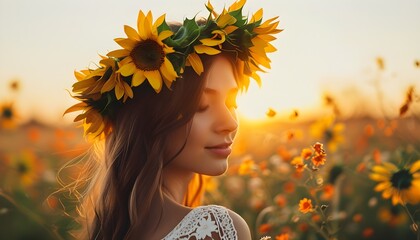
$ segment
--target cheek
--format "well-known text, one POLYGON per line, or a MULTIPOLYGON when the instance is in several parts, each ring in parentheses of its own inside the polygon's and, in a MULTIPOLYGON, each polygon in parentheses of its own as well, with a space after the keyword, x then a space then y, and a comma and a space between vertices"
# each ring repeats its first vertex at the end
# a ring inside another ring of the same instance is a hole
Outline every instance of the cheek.
POLYGON ((178 129, 169 134, 166 139, 166 147, 164 153, 165 160, 168 161, 173 158, 176 154, 178 154, 184 144, 186 140, 186 127, 182 127, 178 129))
POLYGON ((188 141, 191 143, 202 143, 205 139, 207 135, 208 137, 210 126, 210 117, 206 117, 206 115, 205 114, 201 114, 195 116, 192 123, 191 130, 189 134, 188 141))

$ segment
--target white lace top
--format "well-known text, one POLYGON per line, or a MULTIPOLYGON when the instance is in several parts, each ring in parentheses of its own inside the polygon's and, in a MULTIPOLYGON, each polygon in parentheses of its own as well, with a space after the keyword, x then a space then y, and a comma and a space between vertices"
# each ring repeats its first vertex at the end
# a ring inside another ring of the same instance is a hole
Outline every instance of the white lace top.
POLYGON ((209 205, 207 206, 202 206, 195 208, 189 212, 173 230, 165 237, 161 240, 197 240, 212 239, 217 237, 223 240, 238 240, 236 229, 234 227, 233 222, 226 208, 215 205, 209 205))

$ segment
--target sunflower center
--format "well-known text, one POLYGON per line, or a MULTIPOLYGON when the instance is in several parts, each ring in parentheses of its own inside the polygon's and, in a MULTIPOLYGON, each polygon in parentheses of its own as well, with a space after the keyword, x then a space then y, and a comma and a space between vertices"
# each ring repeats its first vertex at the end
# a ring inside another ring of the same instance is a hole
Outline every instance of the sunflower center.
POLYGON ((11 109, 9 108, 5 108, 4 110, 3 108, 2 116, 7 119, 11 119, 13 115, 13 113, 11 109))
POLYGON ((327 129, 324 133, 325 140, 328 142, 332 140, 334 136, 334 134, 332 130, 333 129, 327 129))
POLYGON ((28 166, 21 162, 20 161, 17 165, 17 169, 18 173, 23 174, 27 173, 29 169, 28 166))
POLYGON ((412 174, 406 169, 402 169, 392 175, 391 180, 392 186, 401 190, 409 188, 411 186, 413 178, 412 174))
POLYGON ((134 63, 138 69, 140 69, 144 71, 148 71, 159 70, 164 61, 165 55, 163 47, 157 42, 153 40, 148 39, 138 43, 138 45, 133 48, 130 54, 131 58, 132 58, 134 63))

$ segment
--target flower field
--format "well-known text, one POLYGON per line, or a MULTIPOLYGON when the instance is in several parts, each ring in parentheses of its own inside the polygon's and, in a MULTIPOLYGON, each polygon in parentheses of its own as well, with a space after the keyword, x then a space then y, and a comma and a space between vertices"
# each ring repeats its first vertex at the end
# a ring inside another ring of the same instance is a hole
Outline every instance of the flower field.
MULTIPOLYGON (((400 113, 392 118, 386 115, 373 117, 368 115, 342 116, 340 105, 333 96, 325 95, 322 113, 310 120, 299 120, 306 113, 295 110, 287 120, 276 118, 276 110, 269 109, 265 120, 257 122, 241 118, 241 126, 233 151, 228 172, 223 176, 206 179, 206 204, 219 204, 229 207, 241 215, 249 223, 254 239, 338 239, 342 240, 359 239, 420 239, 420 104, 418 92, 414 87, 407 87, 406 98, 401 99, 401 106, 393 111, 400 113)), ((1 239, 72 239, 70 231, 78 227, 71 217, 76 215, 77 194, 69 186, 65 192, 59 190, 77 177, 81 170, 76 161, 91 147, 82 136, 82 129, 74 126, 51 126, 32 119, 21 124, 16 119, 19 113, 12 102, 1 103, 0 134, 0 227, 1 239)), ((10 92, 18 91, 19 82, 11 82, 10 92)))

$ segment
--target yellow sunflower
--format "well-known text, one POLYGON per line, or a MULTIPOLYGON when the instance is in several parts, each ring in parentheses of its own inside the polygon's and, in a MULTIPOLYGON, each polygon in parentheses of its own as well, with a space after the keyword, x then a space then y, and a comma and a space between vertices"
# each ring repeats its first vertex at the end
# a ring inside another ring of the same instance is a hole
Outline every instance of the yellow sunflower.
POLYGON ((23 187, 30 187, 36 183, 43 170, 43 166, 42 163, 36 155, 35 153, 29 150, 24 150, 18 154, 10 156, 8 159, 9 166, 13 171, 10 173, 17 178, 13 178, 15 181, 11 184, 13 185, 17 184, 23 187))
POLYGON ((338 146, 344 142, 344 139, 343 132, 345 128, 345 125, 341 123, 335 123, 335 117, 331 116, 333 117, 326 117, 314 123, 310 126, 310 133, 313 137, 318 138, 322 138, 326 143, 330 152, 334 152, 337 150, 338 146))
POLYGON ((0 127, 7 129, 11 129, 15 127, 16 125, 16 119, 17 117, 15 109, 13 106, 13 103, 5 103, 1 105, 0 106, 0 127))
POLYGON ((140 85, 147 79, 150 84, 156 92, 160 92, 163 82, 169 87, 178 76, 171 62, 166 55, 174 52, 173 48, 166 45, 162 41, 174 34, 172 31, 166 30, 159 33, 157 28, 164 22, 165 14, 160 17, 152 24, 153 20, 152 13, 149 11, 146 17, 142 11, 140 11, 138 17, 137 25, 138 31, 129 26, 125 25, 124 28, 127 38, 118 38, 114 40, 124 49, 115 50, 107 54, 111 57, 122 59, 119 63, 120 67, 118 71, 123 76, 133 76, 131 85, 135 87, 140 85))
MULTIPOLYGON (((268 58, 266 53, 274 52, 277 50, 270 42, 276 39, 272 34, 280 33, 282 30, 277 28, 279 21, 276 21, 278 17, 270 18, 253 30, 257 35, 251 39, 253 46, 249 49, 252 59, 250 67, 252 72, 251 77, 256 80, 259 85, 261 85, 261 79, 256 72, 261 70, 259 67, 260 65, 268 69, 271 68, 270 64, 271 60, 268 58)), ((260 9, 253 15, 250 22, 253 23, 253 22, 262 21, 263 9, 260 9)))
POLYGON ((370 174, 370 178, 375 181, 379 182, 374 189, 375 191, 380 192, 382 191, 382 197, 386 199, 391 199, 393 205, 400 204, 404 205, 406 203, 416 204, 420 202, 420 160, 418 160, 410 166, 399 168, 392 163, 386 162, 380 165, 375 165, 372 169, 372 173, 370 174))
POLYGON ((114 89, 117 100, 123 99, 124 103, 127 98, 133 98, 133 92, 131 88, 126 81, 123 81, 120 73, 116 72, 117 66, 116 60, 103 56, 99 56, 102 58, 99 63, 99 68, 93 70, 89 69, 83 70, 79 72, 75 72, 75 76, 78 81, 73 86, 73 92, 80 93, 82 96, 94 98, 99 98, 102 93, 110 91, 114 89))
POLYGON ((89 140, 93 140, 97 137, 101 138, 110 132, 111 128, 107 118, 105 118, 94 108, 90 106, 84 102, 76 104, 66 110, 64 114, 77 111, 83 111, 83 113, 78 115, 74 120, 76 122, 83 120, 83 125, 85 136, 89 140))
POLYGON ((209 1, 206 6, 213 14, 216 18, 216 23, 219 29, 214 30, 211 32, 212 36, 208 38, 206 38, 199 40, 201 44, 195 45, 194 48, 194 52, 190 53, 187 57, 186 62, 186 66, 191 66, 199 76, 204 70, 203 65, 200 58, 198 54, 215 55, 221 53, 222 45, 226 40, 227 35, 235 31, 238 27, 231 25, 236 22, 236 19, 232 16, 225 9, 221 15, 216 14, 213 9, 213 7, 209 1))

